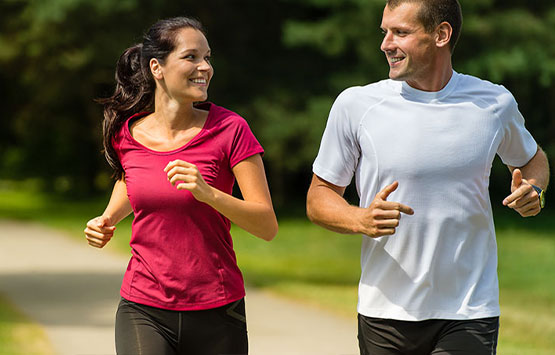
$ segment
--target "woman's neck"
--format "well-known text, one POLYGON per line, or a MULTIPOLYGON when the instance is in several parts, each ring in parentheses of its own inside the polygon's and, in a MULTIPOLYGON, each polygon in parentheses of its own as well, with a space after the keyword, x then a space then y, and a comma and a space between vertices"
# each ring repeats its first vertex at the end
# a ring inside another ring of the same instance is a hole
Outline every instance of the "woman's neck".
POLYGON ((197 109, 195 109, 192 102, 188 103, 181 103, 164 95, 159 95, 163 97, 155 97, 155 109, 152 115, 154 119, 152 123, 156 125, 158 129, 164 131, 168 137, 175 137, 180 132, 196 126, 199 122, 201 118, 197 109))

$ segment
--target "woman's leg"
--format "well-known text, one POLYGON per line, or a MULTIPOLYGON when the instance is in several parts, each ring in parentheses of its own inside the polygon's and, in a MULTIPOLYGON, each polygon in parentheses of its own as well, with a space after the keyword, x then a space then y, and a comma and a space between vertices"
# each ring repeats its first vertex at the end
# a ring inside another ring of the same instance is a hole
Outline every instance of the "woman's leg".
POLYGON ((169 311, 146 306, 142 305, 122 299, 119 304, 116 316, 115 336, 116 338, 116 351, 118 355, 175 355, 177 346, 176 335, 178 327, 178 312, 169 311))
POLYGON ((243 355, 248 354, 248 340, 245 313, 245 301, 242 299, 225 306, 209 310, 180 312, 181 316, 181 328, 179 344, 179 354, 217 355, 221 354, 230 355, 243 355))

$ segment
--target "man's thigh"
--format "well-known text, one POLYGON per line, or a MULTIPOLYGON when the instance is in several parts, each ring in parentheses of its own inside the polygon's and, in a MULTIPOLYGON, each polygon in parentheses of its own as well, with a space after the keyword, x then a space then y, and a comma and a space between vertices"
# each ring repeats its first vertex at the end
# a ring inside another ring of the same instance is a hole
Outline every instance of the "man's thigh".
POLYGON ((436 355, 455 354, 495 354, 499 322, 497 317, 484 319, 470 320, 442 320, 404 321, 366 317, 359 314, 359 344, 361 355, 385 355, 396 354, 427 355, 432 354, 436 355))
POLYGON ((466 354, 481 355, 492 355, 496 353, 499 325, 499 317, 493 317, 491 318, 478 319, 463 321, 451 321, 443 330, 432 354, 435 355, 462 355, 466 354))

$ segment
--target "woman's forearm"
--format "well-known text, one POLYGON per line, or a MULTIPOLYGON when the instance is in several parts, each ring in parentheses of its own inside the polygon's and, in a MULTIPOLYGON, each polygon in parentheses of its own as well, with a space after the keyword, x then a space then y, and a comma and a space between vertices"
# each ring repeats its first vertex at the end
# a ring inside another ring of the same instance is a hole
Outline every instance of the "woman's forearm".
POLYGON ((110 220, 111 225, 115 225, 125 218, 132 212, 132 208, 128 198, 126 186, 125 181, 122 179, 116 181, 108 204, 103 214, 102 215, 110 220))
POLYGON ((268 241, 272 240, 277 233, 278 226, 273 207, 269 204, 261 202, 248 201, 242 200, 214 188, 214 193, 213 198, 205 203, 207 203, 235 224, 250 233, 258 237, 268 241))

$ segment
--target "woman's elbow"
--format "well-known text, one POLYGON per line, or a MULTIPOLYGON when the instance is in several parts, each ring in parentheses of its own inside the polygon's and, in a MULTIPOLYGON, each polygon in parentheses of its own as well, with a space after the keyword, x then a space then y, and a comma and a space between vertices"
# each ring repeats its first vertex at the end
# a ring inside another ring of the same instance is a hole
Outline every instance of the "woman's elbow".
POLYGON ((272 209, 270 216, 268 218, 268 222, 265 226, 264 231, 261 231, 257 236, 262 239, 269 242, 273 240, 277 234, 279 229, 277 219, 272 209))
POLYGON ((267 230, 265 234, 262 238, 263 239, 268 242, 273 240, 277 234, 279 229, 278 224, 276 219, 274 217, 274 220, 270 227, 267 230))

